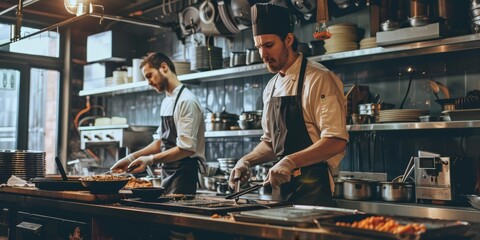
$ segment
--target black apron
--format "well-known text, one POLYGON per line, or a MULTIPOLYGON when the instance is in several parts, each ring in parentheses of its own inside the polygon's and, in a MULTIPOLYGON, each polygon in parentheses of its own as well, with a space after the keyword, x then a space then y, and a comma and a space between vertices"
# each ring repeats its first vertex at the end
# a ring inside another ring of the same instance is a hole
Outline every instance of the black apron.
MULTIPOLYGON (((177 161, 162 164, 162 185, 165 189, 165 194, 195 194, 196 190, 198 165, 198 158, 193 158, 187 157, 177 161)), ((177 132, 173 116, 176 108, 177 102, 185 87, 183 84, 176 98, 171 116, 161 116, 162 124, 162 130, 161 134, 162 152, 177 146, 176 145, 177 132)))
MULTIPOLYGON (((312 145, 313 143, 307 130, 303 115, 302 104, 302 93, 307 59, 303 57, 298 83, 297 92, 297 96, 272 97, 275 90, 275 82, 271 93, 270 106, 270 112, 267 112, 269 120, 267 127, 272 136, 272 145, 274 153, 279 161, 285 156, 304 149, 312 145)), ((273 196, 284 201, 288 201, 296 204, 309 205, 333 206, 331 189, 330 187, 328 169, 326 162, 322 162, 313 165, 300 168, 301 175, 292 178, 290 182, 281 185, 280 190, 273 191, 273 196)))

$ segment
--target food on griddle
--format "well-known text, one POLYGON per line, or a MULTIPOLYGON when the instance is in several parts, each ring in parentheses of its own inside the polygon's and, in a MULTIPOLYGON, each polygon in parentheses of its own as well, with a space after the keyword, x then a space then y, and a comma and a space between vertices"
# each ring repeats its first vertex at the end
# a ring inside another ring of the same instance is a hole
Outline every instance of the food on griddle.
POLYGON ((218 214, 214 214, 210 217, 213 218, 222 218, 222 216, 218 214))
POLYGON ((336 222, 336 226, 340 226, 347 227, 367 229, 372 230, 392 233, 395 234, 419 234, 425 232, 426 228, 424 224, 412 223, 404 225, 401 224, 397 221, 393 219, 388 217, 378 216, 372 216, 364 219, 360 221, 355 221, 351 223, 341 222, 336 222))
POLYGON ((128 183, 126 184, 125 188, 140 188, 149 187, 153 187, 152 183, 150 181, 142 179, 134 178, 130 178, 128 183))
POLYGON ((125 176, 107 175, 94 175, 92 176, 87 176, 80 178, 80 181, 120 181, 129 179, 129 177, 125 176))

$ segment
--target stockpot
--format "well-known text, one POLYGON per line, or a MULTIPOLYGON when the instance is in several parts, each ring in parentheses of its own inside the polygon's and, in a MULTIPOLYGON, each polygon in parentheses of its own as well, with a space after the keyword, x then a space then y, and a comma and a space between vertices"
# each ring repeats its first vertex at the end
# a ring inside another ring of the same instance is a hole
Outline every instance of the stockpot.
POLYGON ((414 192, 414 184, 410 182, 380 182, 382 199, 385 201, 394 202, 408 202, 412 201, 414 192))
POLYGON ((205 114, 205 127, 206 131, 215 131, 230 130, 231 127, 236 126, 237 126, 238 116, 239 115, 227 113, 224 109, 224 111, 215 113, 209 113, 205 114))
POLYGON ((358 179, 345 179, 343 185, 343 194, 345 199, 354 200, 367 200, 372 199, 376 197, 378 183, 377 182, 372 180, 358 179))

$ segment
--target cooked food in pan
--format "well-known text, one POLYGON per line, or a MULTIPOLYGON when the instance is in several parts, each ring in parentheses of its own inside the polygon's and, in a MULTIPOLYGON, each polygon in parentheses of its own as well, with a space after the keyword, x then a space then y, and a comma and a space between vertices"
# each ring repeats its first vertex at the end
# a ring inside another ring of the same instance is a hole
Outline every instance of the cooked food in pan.
POLYGON ((129 179, 131 177, 126 176, 110 175, 94 175, 92 176, 87 176, 80 178, 80 181, 120 181, 129 179))
POLYGON ((355 221, 351 223, 341 222, 336 222, 336 226, 341 226, 366 229, 378 231, 387 232, 395 234, 419 234, 426 231, 426 228, 424 224, 413 223, 404 225, 401 224, 397 221, 391 218, 380 216, 372 216, 359 221, 355 221))
POLYGON ((152 183, 149 181, 144 179, 134 178, 130 178, 129 181, 124 188, 128 189, 137 188, 153 187, 152 183))

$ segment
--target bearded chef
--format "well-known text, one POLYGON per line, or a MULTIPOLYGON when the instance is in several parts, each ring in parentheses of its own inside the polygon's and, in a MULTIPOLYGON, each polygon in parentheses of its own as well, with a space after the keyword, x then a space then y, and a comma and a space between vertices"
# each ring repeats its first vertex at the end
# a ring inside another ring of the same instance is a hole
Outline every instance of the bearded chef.
POLYGON ((263 99, 264 105, 262 121, 263 135, 260 142, 252 152, 241 158, 231 172, 229 179, 229 184, 233 189, 239 180, 244 184, 250 176, 249 169, 254 166, 268 162, 274 161, 274 166, 270 169, 264 184, 273 187, 273 197, 280 200, 287 201, 297 204, 332 206, 332 196, 334 185, 331 170, 337 168, 344 155, 346 145, 349 137, 346 128, 346 105, 343 94, 343 85, 341 81, 335 74, 319 63, 308 60, 300 53, 296 52, 298 41, 294 35, 291 27, 290 16, 287 8, 271 3, 257 3, 251 8, 252 26, 255 47, 259 49, 260 54, 269 71, 276 74, 268 83, 263 93, 263 99))
POLYGON ((144 76, 150 85, 159 93, 165 92, 166 96, 163 100, 161 106, 161 123, 158 131, 161 137, 160 139, 154 141, 146 147, 135 152, 118 161, 111 169, 114 172, 122 172, 130 169, 132 173, 144 172, 147 166, 154 164, 161 164, 162 168, 161 178, 162 180, 162 186, 167 194, 195 194, 197 184, 199 163, 203 164, 205 160, 204 154, 205 148, 204 130, 205 132, 202 109, 200 104, 196 96, 178 80, 175 67, 170 58, 161 53, 152 53, 144 59, 140 66, 144 76))

